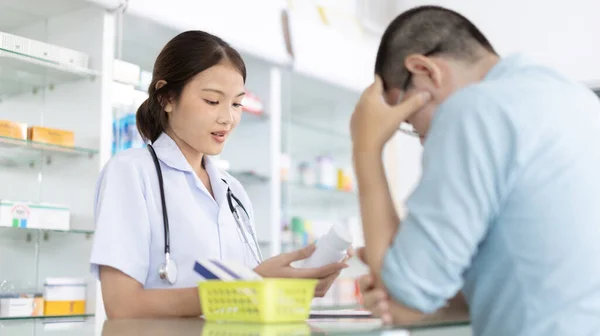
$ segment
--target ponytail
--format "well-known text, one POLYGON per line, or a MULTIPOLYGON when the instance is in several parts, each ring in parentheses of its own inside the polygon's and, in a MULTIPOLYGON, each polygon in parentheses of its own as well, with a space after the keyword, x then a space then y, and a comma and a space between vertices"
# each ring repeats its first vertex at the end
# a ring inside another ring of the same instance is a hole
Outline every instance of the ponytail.
POLYGON ((161 104, 157 102, 155 97, 151 96, 143 102, 137 110, 136 121, 137 129, 144 140, 152 142, 156 141, 161 134, 166 130, 167 122, 167 114, 162 108, 161 104))

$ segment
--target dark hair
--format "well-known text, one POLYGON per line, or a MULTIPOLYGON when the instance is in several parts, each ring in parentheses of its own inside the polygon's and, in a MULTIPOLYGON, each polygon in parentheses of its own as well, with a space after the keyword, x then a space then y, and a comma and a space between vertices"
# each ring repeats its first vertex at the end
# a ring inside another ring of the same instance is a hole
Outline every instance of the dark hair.
POLYGON ((382 37, 376 58, 375 73, 382 78, 385 89, 392 87, 404 90, 409 85, 411 77, 409 72, 404 65, 405 58, 412 54, 421 54, 427 56, 438 54, 444 54, 459 59, 474 61, 480 58, 482 49, 486 50, 491 53, 496 54, 495 50, 485 36, 475 25, 462 15, 451 10, 436 6, 419 6, 411 9, 401 14, 390 23, 382 37))
POLYGON ((227 43, 218 37, 202 31, 186 31, 176 36, 165 45, 158 56, 154 65, 152 81, 148 89, 149 98, 140 106, 137 112, 136 121, 138 130, 144 139, 153 142, 168 128, 168 117, 164 109, 164 103, 168 100, 178 100, 186 84, 196 75, 222 62, 227 61, 237 69, 243 77, 244 83, 246 79, 246 67, 241 55, 227 43), (156 83, 162 79, 167 83, 159 89, 156 89, 156 83))

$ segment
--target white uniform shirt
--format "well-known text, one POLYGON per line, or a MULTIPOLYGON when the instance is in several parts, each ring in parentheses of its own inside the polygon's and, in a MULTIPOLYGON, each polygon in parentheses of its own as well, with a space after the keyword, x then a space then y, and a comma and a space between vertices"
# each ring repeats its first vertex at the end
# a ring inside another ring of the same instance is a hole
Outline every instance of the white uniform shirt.
MULTIPOLYGON (((250 244, 255 248, 252 236, 254 232, 253 213, 249 197, 239 182, 227 173, 219 171, 209 157, 205 156, 204 161, 214 194, 214 199, 195 173, 174 141, 164 132, 153 145, 160 163, 164 182, 164 189, 169 221, 171 260, 176 263, 178 270, 177 281, 173 286, 159 277, 159 267, 165 261, 164 244, 164 230, 159 183, 152 157, 147 148, 127 150, 116 155, 104 168, 98 181, 95 205, 96 232, 91 257, 91 272, 98 278, 98 266, 104 265, 116 268, 141 283, 146 288, 178 288, 195 287, 201 278, 193 271, 195 261, 204 259, 233 260, 253 268, 257 263, 230 210, 227 198, 228 185, 249 213, 250 221, 242 221, 242 226, 251 224, 252 228, 244 227, 250 244)), ((247 216, 241 209, 241 216, 247 216)))

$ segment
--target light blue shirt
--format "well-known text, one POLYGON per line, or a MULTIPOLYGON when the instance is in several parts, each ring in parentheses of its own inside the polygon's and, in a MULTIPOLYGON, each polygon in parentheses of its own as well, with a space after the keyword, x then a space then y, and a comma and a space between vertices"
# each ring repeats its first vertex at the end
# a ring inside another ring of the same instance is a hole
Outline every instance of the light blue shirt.
POLYGON ((590 90, 520 56, 512 56, 501 60, 487 75, 483 81, 454 93, 437 111, 424 146, 422 178, 407 202, 408 214, 385 258, 382 277, 392 296, 407 306, 429 313, 435 311, 462 289, 469 304, 474 336, 529 336, 600 335, 600 101, 590 90))
MULTIPOLYGON (((127 150, 116 155, 105 165, 98 182, 95 208, 96 230, 91 257, 91 271, 98 277, 98 266, 103 265, 116 268, 148 288, 178 288, 195 287, 201 279, 193 270, 195 261, 204 259, 229 260, 254 268, 257 264, 251 251, 246 243, 230 210, 227 200, 227 184, 249 213, 251 226, 254 233, 252 205, 246 192, 237 180, 225 172, 219 170, 209 156, 204 157, 206 170, 209 176, 214 198, 197 176, 174 141, 167 134, 163 134, 153 143, 162 171, 169 222, 171 258, 176 263, 178 270, 177 282, 173 285, 159 278, 159 267, 165 260, 163 218, 157 173, 149 151, 145 148, 127 150)), ((250 234, 246 231, 249 241, 253 244, 250 234)))

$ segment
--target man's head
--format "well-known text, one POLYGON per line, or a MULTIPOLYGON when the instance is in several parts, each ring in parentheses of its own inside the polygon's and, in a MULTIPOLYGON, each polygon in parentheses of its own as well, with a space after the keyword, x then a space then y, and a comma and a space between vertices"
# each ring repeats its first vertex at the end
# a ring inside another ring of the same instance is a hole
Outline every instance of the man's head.
POLYGON ((489 42, 477 27, 464 17, 456 12, 436 6, 422 6, 408 10, 397 17, 387 28, 380 43, 375 66, 375 73, 382 78, 386 94, 386 101, 390 104, 395 104, 405 97, 420 91, 431 92, 432 99, 423 109, 408 119, 423 140, 427 132, 436 107, 456 91, 470 84, 481 80, 499 58, 489 42))

